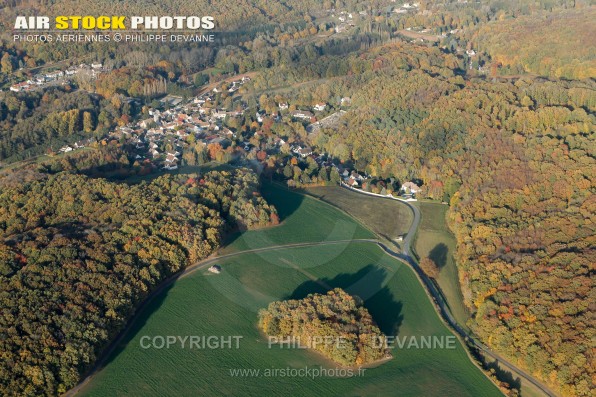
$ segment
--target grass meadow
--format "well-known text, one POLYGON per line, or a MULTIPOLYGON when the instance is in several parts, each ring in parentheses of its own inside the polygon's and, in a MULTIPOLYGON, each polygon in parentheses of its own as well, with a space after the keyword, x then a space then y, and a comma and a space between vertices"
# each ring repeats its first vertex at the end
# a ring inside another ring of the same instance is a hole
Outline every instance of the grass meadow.
POLYGON ((121 347, 117 349, 106 367, 87 385, 82 394, 88 396, 347 396, 498 396, 500 392, 469 359, 459 341, 454 349, 394 349, 392 359, 374 368, 367 369, 362 376, 345 377, 255 376, 246 377, 231 376, 232 369, 258 369, 263 375, 268 368, 333 368, 331 364, 315 353, 307 350, 273 347, 269 349, 267 341, 256 328, 257 310, 274 300, 303 297, 311 292, 322 292, 331 287, 340 287, 365 299, 365 305, 385 334, 407 337, 451 335, 450 331, 442 324, 413 272, 406 266, 386 255, 374 243, 352 243, 340 248, 334 245, 305 248, 291 248, 254 254, 244 254, 220 262, 223 270, 218 276, 201 269, 181 279, 152 302, 141 315, 121 347), (141 349, 140 338, 146 335, 191 335, 242 336, 238 349, 182 349, 179 344, 168 349, 141 349))
POLYGON ((407 233, 413 220, 413 215, 411 210, 405 205, 394 200, 375 198, 350 191, 339 187, 334 186, 332 187, 315 187, 306 189, 307 193, 317 197, 343 210, 376 233, 381 238, 391 241, 407 233))
POLYGON ((280 216, 281 224, 275 227, 234 233, 228 239, 221 252, 226 253, 277 245, 296 243, 376 238, 374 234, 351 217, 331 205, 297 192, 289 191, 278 185, 266 183, 260 188, 263 195, 269 203, 275 205, 280 216))
POLYGON ((415 251, 420 258, 429 257, 434 260, 441 270, 437 281, 448 303, 452 313, 460 325, 465 327, 469 318, 469 314, 463 303, 459 281, 457 268, 454 258, 455 249, 456 245, 455 238, 449 230, 445 221, 445 215, 448 207, 439 203, 423 202, 418 203, 422 216, 420 226, 419 226, 414 246, 415 251))
MULTIPOLYGON (((202 269, 181 278, 160 294, 141 312, 121 345, 115 350, 105 366, 80 392, 86 396, 388 396, 497 396, 501 393, 471 361, 457 340, 455 349, 443 349, 394 347, 392 359, 353 377, 266 376, 271 369, 336 368, 317 353, 302 349, 271 347, 257 328, 257 311, 275 300, 303 297, 310 293, 341 287, 363 299, 366 307, 384 333, 400 337, 446 337, 452 335, 441 321, 411 268, 385 254, 374 242, 348 242, 335 244, 240 254, 221 261, 222 271, 218 276, 202 269), (178 344, 167 349, 141 348, 141 337, 168 336, 242 336, 238 349, 187 349, 178 344), (259 376, 232 376, 235 369, 259 371, 259 376)), ((321 201, 265 184, 263 195, 278 208, 283 221, 280 226, 248 232, 231 238, 225 252, 296 242, 374 238, 373 233, 341 211, 321 201)))

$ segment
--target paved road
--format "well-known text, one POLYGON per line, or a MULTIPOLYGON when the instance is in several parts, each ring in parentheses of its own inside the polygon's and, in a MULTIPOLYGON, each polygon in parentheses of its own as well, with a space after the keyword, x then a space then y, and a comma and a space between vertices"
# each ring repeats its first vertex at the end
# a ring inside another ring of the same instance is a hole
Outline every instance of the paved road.
POLYGON ((407 201, 391 197, 382 197, 370 195, 364 192, 342 186, 346 189, 358 193, 367 195, 372 198, 386 199, 398 201, 406 205, 412 210, 414 217, 412 224, 406 236, 403 241, 402 253, 395 252, 381 242, 376 242, 388 254, 405 262, 415 270, 426 289, 433 299, 443 320, 461 337, 470 344, 508 369, 516 375, 523 377, 526 381, 534 385, 546 395, 550 397, 558 396, 553 392, 539 380, 513 364, 498 354, 492 351, 485 345, 477 340, 460 326, 452 315, 442 293, 437 287, 424 273, 413 258, 411 251, 411 244, 419 225, 421 217, 419 208, 407 201))
MULTIPOLYGON (((148 295, 116 339, 105 349, 100 358, 82 382, 63 395, 74 396, 82 389, 105 364, 114 351, 121 343, 139 315, 155 297, 177 280, 187 276, 216 262, 233 257, 246 254, 279 250, 283 249, 363 242, 374 243, 378 245, 388 254, 411 266, 418 275, 423 285, 436 304, 437 311, 445 322, 461 337, 476 348, 499 362, 504 366, 515 372, 534 385, 550 397, 557 396, 539 381, 490 350, 487 346, 476 340, 461 327, 451 314, 441 292, 437 288, 433 282, 424 274, 411 254, 411 245, 421 219, 420 211, 417 207, 408 202, 389 197, 371 196, 381 199, 387 199, 399 201, 407 205, 412 211, 414 216, 413 221, 403 242, 402 252, 396 252, 378 239, 357 239, 287 244, 253 249, 235 252, 218 256, 211 256, 186 268, 162 282, 160 286, 148 295)), ((345 188, 362 194, 367 193, 345 188)))

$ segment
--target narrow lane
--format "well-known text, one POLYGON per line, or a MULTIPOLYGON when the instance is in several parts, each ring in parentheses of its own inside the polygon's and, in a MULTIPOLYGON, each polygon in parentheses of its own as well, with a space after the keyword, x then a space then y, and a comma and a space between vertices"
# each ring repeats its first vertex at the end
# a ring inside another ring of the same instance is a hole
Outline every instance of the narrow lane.
POLYGON ((465 331, 457 322, 450 311, 442 293, 437 288, 435 284, 426 276, 412 256, 411 251, 411 244, 419 225, 421 218, 420 210, 408 201, 391 197, 387 197, 372 195, 365 192, 347 187, 342 185, 345 189, 375 198, 393 200, 403 203, 408 206, 413 213, 414 219, 410 228, 406 236, 403 241, 403 252, 399 253, 392 250, 381 242, 377 241, 377 244, 388 254, 408 264, 418 275, 420 280, 433 299, 440 315, 445 322, 461 337, 468 343, 482 352, 486 355, 498 361, 498 363, 522 377, 527 381, 535 386, 545 394, 550 397, 556 397, 558 396, 539 380, 493 351, 487 346, 465 331))
MULTIPOLYGON (((102 353, 101 357, 96 363, 85 378, 76 386, 64 394, 64 396, 74 396, 102 369, 115 349, 122 341, 133 325, 137 318, 153 299, 178 279, 183 278, 218 261, 241 255, 285 249, 362 242, 375 243, 389 255, 408 265, 415 271, 424 287, 435 303, 434 307, 447 325, 468 343, 512 370, 537 387, 549 397, 558 397, 552 391, 535 378, 506 360, 470 335, 459 325, 450 312, 441 292, 436 287, 434 283, 424 274, 411 254, 411 245, 421 219, 420 209, 406 201, 390 197, 375 196, 369 195, 376 198, 394 200, 406 204, 411 210, 414 216, 413 221, 403 242, 402 254, 395 251, 382 242, 376 239, 357 239, 287 244, 253 249, 235 252, 218 256, 212 256, 189 266, 162 282, 160 286, 148 295, 135 312, 124 328, 102 353)), ((349 190, 368 195, 364 192, 344 187, 349 190)))

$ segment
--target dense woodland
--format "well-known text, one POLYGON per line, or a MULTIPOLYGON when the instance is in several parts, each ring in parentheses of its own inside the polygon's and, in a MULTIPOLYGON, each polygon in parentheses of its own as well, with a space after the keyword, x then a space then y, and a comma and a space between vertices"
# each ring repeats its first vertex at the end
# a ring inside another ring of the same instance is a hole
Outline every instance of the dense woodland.
POLYGON ((107 0, 70 2, 61 0, 51 1, 10 0, 0 4, 0 30, 6 34, 0 36, 0 84, 25 76, 39 66, 60 67, 56 63, 65 60, 72 64, 97 60, 112 68, 153 66, 165 62, 170 70, 166 74, 172 80, 192 81, 192 74, 212 65, 228 73, 269 66, 268 48, 275 47, 277 54, 287 48, 311 45, 327 55, 326 42, 316 37, 330 35, 337 21, 330 17, 333 11, 346 10, 354 14, 355 28, 346 39, 353 51, 377 41, 396 37, 400 30, 425 28, 435 35, 458 30, 459 34, 444 36, 439 45, 453 54, 472 47, 484 51, 481 62, 505 67, 504 72, 523 70, 541 74, 568 77, 591 77, 594 72, 594 46, 589 40, 593 29, 590 24, 594 0, 532 0, 465 2, 450 0, 422 0, 418 2, 420 12, 395 15, 391 10, 400 4, 389 0, 361 1, 357 0, 259 1, 179 1, 155 2, 146 0, 113 2, 107 0), (10 36, 16 15, 62 15, 65 8, 72 15, 168 15, 173 8, 180 15, 211 15, 216 18, 217 46, 190 46, 171 43, 167 46, 151 43, 125 45, 121 43, 83 43, 76 45, 56 43, 14 42, 10 36), (551 59, 554 53, 570 53, 564 44, 571 41, 581 44, 573 47, 575 60, 567 56, 572 65, 551 59), (550 43, 542 43, 543 33, 555 29, 561 33, 550 43), (568 34, 578 29, 578 21, 583 34, 568 34), (506 52, 511 42, 517 51, 506 52), (544 27, 544 19, 550 19, 551 27, 544 27), (548 60, 540 64, 539 58, 548 60), (357 12, 366 12, 364 17, 357 12))
MULTIPOLYGON (((414 54, 403 54, 404 48, 390 46, 370 54, 371 68, 379 64, 378 70, 359 75, 367 81, 352 96, 354 110, 342 119, 342 125, 312 138, 317 146, 373 175, 394 176, 402 180, 418 177, 424 181, 424 196, 450 201, 449 222, 458 240, 457 261, 466 304, 474 313, 473 328, 490 346, 507 355, 567 395, 589 395, 592 385, 593 366, 589 364, 593 308, 588 303, 594 301, 593 273, 596 256, 594 249, 595 224, 594 169, 596 88, 592 81, 571 82, 524 79, 508 82, 465 81, 446 70, 448 60, 431 49, 425 57, 422 48, 414 54)), ((318 91, 341 89, 341 81, 349 88, 355 80, 337 79, 327 87, 319 86, 318 91)), ((337 94, 348 94, 351 88, 337 94)))
POLYGON ((0 298, 2 305, 0 350, 3 356, 0 366, 0 394, 37 396, 61 393, 76 385, 84 371, 90 367, 104 348, 122 328, 137 306, 161 281, 213 252, 219 246, 222 233, 233 228, 248 228, 277 223, 277 213, 257 193, 257 178, 252 172, 239 170, 232 172, 212 172, 194 177, 163 176, 152 181, 130 186, 63 172, 53 175, 24 171, 3 179, 0 198, 0 298))
POLYGON ((121 100, 122 95, 115 95, 109 100, 82 90, 73 91, 69 86, 62 88, 53 88, 43 91, 27 93, 6 93, 0 104, 0 161, 7 160, 19 160, 50 151, 55 151, 66 142, 72 142, 92 138, 108 130, 108 127, 127 121, 139 111, 132 105, 121 100))
POLYGON ((596 17, 596 12, 584 9, 555 13, 542 13, 531 17, 527 16, 503 21, 494 22, 484 25, 472 34, 471 42, 477 50, 486 51, 491 55, 493 63, 501 68, 501 74, 510 74, 531 73, 537 75, 569 79, 583 79, 596 76, 596 45, 593 39, 596 35, 596 27, 593 22, 596 17))
POLYGON ((551 81, 529 78, 508 81, 464 80, 450 69, 449 57, 442 56, 438 50, 390 45, 368 52, 366 56, 347 60, 348 74, 364 64, 369 65, 355 77, 337 78, 312 90, 298 90, 295 99, 308 102, 311 94, 325 92, 330 99, 352 94, 352 109, 341 120, 340 125, 308 137, 316 147, 373 175, 404 180, 419 178, 424 182, 422 196, 450 202, 449 223, 458 240, 457 260, 465 302, 474 314, 471 326, 487 344, 509 357, 566 395, 590 395, 594 365, 590 365, 594 302, 595 226, 594 169, 596 87, 593 81, 551 81))
MULTIPOLYGON (((395 19, 382 9, 390 2, 312 2, 247 2, 231 7, 224 2, 176 4, 181 14, 213 12, 236 32, 215 48, 142 47, 132 48, 71 46, 67 49, 33 44, 16 49, 10 41, 0 45, 0 78, 7 80, 21 73, 16 70, 89 53, 115 69, 93 81, 74 81, 72 86, 29 93, 4 93, 0 105, 0 161, 22 159, 76 140, 97 136, 118 124, 122 125, 143 112, 124 101, 125 96, 138 96, 146 105, 163 93, 193 82, 197 87, 228 74, 257 70, 255 78, 235 96, 218 95, 214 104, 232 109, 244 102, 248 107, 243 119, 226 120, 227 126, 258 149, 247 158, 264 162, 264 174, 299 183, 337 183, 340 175, 331 167, 319 167, 310 159, 291 159, 287 144, 277 154, 268 153, 275 137, 290 143, 305 142, 334 161, 376 177, 367 189, 387 193, 406 180, 422 181, 422 197, 449 202, 448 222, 458 241, 456 256, 464 301, 474 315, 469 324, 484 342, 567 396, 589 396, 594 387, 593 334, 596 208, 595 190, 596 72, 594 67, 593 22, 596 10, 591 1, 440 2, 420 1, 424 12, 395 19), (253 116, 258 109, 274 114, 280 101, 290 103, 290 109, 305 109, 320 101, 327 102, 329 111, 348 110, 336 126, 309 135, 301 122, 275 123, 268 116, 260 126, 253 116), (374 11, 374 22, 358 27, 350 37, 320 39, 332 26, 310 17, 330 7, 374 11), (391 35, 397 29, 425 26, 437 34, 460 28, 463 34, 448 36, 436 45, 407 43, 391 35), (350 96, 352 105, 342 108, 339 100, 350 96), (466 48, 479 51, 474 60, 465 54, 466 48)), ((255 195, 256 177, 245 172, 215 173, 182 181, 171 175, 133 187, 71 174, 136 169, 117 147, 41 164, 36 171, 10 175, 1 181, 0 212, 2 295, 7 314, 0 319, 8 335, 1 342, 9 357, 1 364, 2 394, 52 394, 72 386, 141 300, 160 280, 214 250, 225 227, 253 227, 277 222, 276 211, 255 195)), ((77 2, 81 11, 100 9, 117 13, 167 14, 160 2, 77 2)), ((234 143, 229 147, 198 148, 184 152, 186 164, 201 164, 211 159, 229 161, 238 150, 234 143)), ((14 5, 59 11, 65 2, 13 1, 14 5)), ((18 7, 1 16, 10 22, 18 7)))
POLYGON ((268 307, 259 311, 259 327, 270 337, 278 338, 271 340, 288 341, 294 346, 308 347, 322 354, 343 366, 359 366, 372 363, 390 356, 389 351, 385 345, 385 338, 358 297, 353 297, 341 289, 336 288, 324 295, 320 294, 311 294, 304 298, 299 300, 278 301, 270 303, 268 307))

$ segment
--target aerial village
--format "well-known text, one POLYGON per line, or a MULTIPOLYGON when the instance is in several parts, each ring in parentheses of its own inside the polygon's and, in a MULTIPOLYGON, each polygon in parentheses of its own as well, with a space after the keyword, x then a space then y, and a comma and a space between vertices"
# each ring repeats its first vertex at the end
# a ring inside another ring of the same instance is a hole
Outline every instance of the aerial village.
MULTIPOLYGON (((227 84, 222 84, 187 101, 178 96, 168 95, 160 100, 161 110, 150 106, 147 110, 148 117, 140 119, 114 129, 103 140, 117 140, 130 150, 129 156, 133 161, 159 171, 175 171, 184 164, 183 154, 190 149, 190 143, 207 147, 217 144, 226 149, 236 141, 235 160, 241 162, 256 157, 256 152, 266 153, 266 157, 259 157, 259 161, 266 162, 269 156, 279 154, 284 146, 286 151, 298 161, 313 160, 318 167, 332 167, 337 170, 345 186, 354 189, 361 189, 370 175, 362 174, 333 161, 324 153, 317 153, 307 144, 295 139, 291 144, 276 136, 267 145, 267 151, 259 151, 255 145, 248 140, 238 138, 235 132, 226 126, 225 120, 242 117, 248 110, 245 104, 232 110, 214 106, 216 94, 225 89, 230 93, 237 91, 242 85, 250 81, 249 77, 245 76, 227 84)), ((268 116, 264 110, 258 109, 253 118, 261 125, 267 117, 277 122, 302 122, 308 134, 312 134, 337 122, 346 111, 341 109, 332 113, 328 112, 329 104, 322 102, 314 104, 309 110, 298 109, 290 111, 288 102, 277 103, 278 112, 268 116)), ((413 199, 420 189, 414 182, 405 183, 401 192, 403 198, 413 199)), ((62 147, 58 151, 65 153, 84 148, 91 142, 83 141, 62 147)), ((348 96, 340 99, 340 107, 345 108, 350 106, 351 100, 348 96)), ((133 103, 136 98, 123 98, 133 103)), ((260 131, 255 131, 255 137, 259 138, 260 131)))
POLYGON ((70 67, 64 70, 56 70, 38 74, 27 80, 11 85, 9 89, 14 92, 29 91, 45 88, 54 85, 67 84, 69 80, 77 75, 83 75, 94 80, 100 73, 107 71, 104 67, 102 63, 96 62, 89 65, 83 63, 75 66, 70 67))

